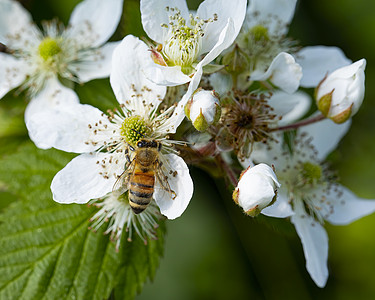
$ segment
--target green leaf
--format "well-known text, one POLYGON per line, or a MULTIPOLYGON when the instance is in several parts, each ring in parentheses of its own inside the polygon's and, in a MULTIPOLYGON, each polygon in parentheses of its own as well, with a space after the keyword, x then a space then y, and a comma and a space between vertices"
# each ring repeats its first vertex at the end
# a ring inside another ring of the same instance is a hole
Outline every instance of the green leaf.
POLYGON ((28 140, 28 136, 26 127, 24 123, 24 111, 26 106, 26 102, 23 94, 17 96, 15 91, 10 91, 0 102, 0 155, 14 152, 17 147, 23 143, 28 140))
POLYGON ((81 103, 85 104, 89 104, 96 107, 104 112, 109 109, 113 110, 113 109, 119 105, 116 99, 111 87, 108 79, 96 79, 98 80, 93 80, 89 82, 84 85, 76 85, 75 90, 79 97, 81 103))
POLYGON ((144 31, 141 21, 140 1, 136 0, 126 0, 124 2, 123 11, 119 25, 113 37, 113 40, 118 40, 122 39, 125 35, 131 34, 139 37, 143 36, 147 36, 144 31))
POLYGON ((162 225, 158 231, 159 240, 149 240, 146 246, 141 239, 133 235, 133 242, 127 242, 124 235, 119 251, 116 252, 115 245, 104 232, 106 224, 96 232, 88 230, 90 224, 89 220, 96 211, 96 208, 78 204, 64 205, 52 201, 49 186, 53 176, 71 159, 73 155, 53 150, 38 150, 31 144, 20 148, 18 152, 8 156, 0 161, 0 180, 10 193, 18 198, 0 213, 0 274, 0 299, 107 299, 115 288, 116 299, 133 299, 148 278, 153 278, 163 251, 165 229, 162 225))

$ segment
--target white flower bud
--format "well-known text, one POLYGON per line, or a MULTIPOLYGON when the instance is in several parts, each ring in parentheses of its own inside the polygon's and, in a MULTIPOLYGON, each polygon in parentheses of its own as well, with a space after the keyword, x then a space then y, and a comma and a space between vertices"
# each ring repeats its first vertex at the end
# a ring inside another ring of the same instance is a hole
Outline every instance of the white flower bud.
POLYGON ((352 64, 338 69, 337 69, 321 81, 316 90, 316 99, 319 110, 327 117, 331 119, 336 123, 342 123, 346 121, 356 113, 363 101, 365 89, 364 83, 365 77, 364 71, 366 64, 366 59, 362 59, 352 64))
POLYGON ((237 186, 233 194, 233 200, 244 209, 245 213, 253 217, 258 215, 264 208, 271 205, 276 200, 277 190, 280 186, 280 185, 272 168, 265 164, 261 163, 253 167, 248 167, 241 175, 237 186))
POLYGON ((211 125, 215 123, 219 120, 221 113, 221 109, 219 101, 219 97, 215 91, 207 91, 202 89, 198 89, 193 95, 187 103, 185 107, 185 111, 186 115, 192 122, 194 127, 199 131, 204 131, 211 125))

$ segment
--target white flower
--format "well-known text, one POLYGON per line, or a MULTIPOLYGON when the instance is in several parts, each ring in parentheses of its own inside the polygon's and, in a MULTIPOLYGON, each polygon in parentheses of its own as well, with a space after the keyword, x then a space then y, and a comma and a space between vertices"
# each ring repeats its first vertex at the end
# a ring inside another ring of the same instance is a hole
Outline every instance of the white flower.
POLYGON ((277 114, 277 122, 272 127, 281 126, 293 123, 301 118, 309 111, 311 104, 311 100, 310 96, 300 90, 292 94, 287 93, 282 91, 275 91, 270 98, 267 103, 273 108, 273 113, 277 114))
POLYGON ((263 69, 258 66, 251 74, 249 79, 256 81, 263 81, 268 80, 276 86, 288 93, 294 93, 298 89, 300 80, 302 77, 302 69, 300 65, 296 63, 293 56, 285 52, 281 52, 273 59, 270 65, 263 69))
POLYGON ((245 213, 251 216, 256 216, 266 207, 272 204, 272 202, 276 199, 277 191, 280 185, 272 168, 265 164, 261 163, 253 167, 248 167, 242 174, 233 194, 233 200, 244 209, 245 213))
POLYGON ((221 112, 220 104, 218 95, 213 91, 207 91, 202 89, 198 89, 193 95, 188 102, 185 107, 185 112, 187 117, 191 120, 193 125, 196 129, 200 131, 204 131, 211 125, 215 123, 219 120, 221 112))
POLYGON ((351 64, 351 60, 346 57, 342 50, 336 47, 318 46, 310 46, 302 48, 296 55, 295 54, 297 63, 301 65, 303 72, 303 76, 300 83, 301 87, 311 88, 317 86, 324 76, 341 67, 351 64))
POLYGON ((327 73, 343 66, 349 65, 351 62, 344 54, 342 50, 336 47, 318 46, 311 46, 305 47, 298 51, 294 42, 285 37, 294 14, 296 4, 297 0, 251 0, 247 10, 246 17, 239 35, 236 41, 242 48, 248 50, 247 54, 250 55, 250 80, 263 80, 267 78, 266 73, 272 74, 271 65, 276 63, 277 56, 283 53, 276 65, 279 72, 277 80, 269 80, 276 86, 289 93, 293 92, 295 88, 299 85, 303 87, 316 87, 321 80, 327 73), (295 61, 287 57, 288 52, 294 56, 295 61))
POLYGON ((293 49, 293 44, 285 38, 288 26, 293 16, 296 0, 251 0, 247 10, 243 27, 236 41, 248 56, 249 60, 250 81, 264 81, 268 80, 273 84, 288 93, 293 93, 298 89, 300 80, 302 77, 302 68, 295 60, 293 56, 287 52, 293 49))
POLYGON ((30 137, 40 148, 54 147, 58 149, 71 152, 82 153, 71 161, 68 165, 55 176, 51 185, 54 200, 60 203, 86 203, 91 199, 101 198, 114 189, 115 182, 134 159, 135 153, 131 148, 136 148, 138 141, 143 138, 158 141, 161 145, 157 166, 161 168, 160 176, 156 180, 153 196, 162 213, 170 219, 174 219, 181 215, 186 208, 192 196, 193 186, 187 165, 171 146, 178 141, 170 141, 166 135, 175 132, 184 115, 183 110, 179 111, 173 106, 158 115, 158 108, 166 92, 166 87, 155 85, 146 78, 140 70, 143 64, 151 62, 146 45, 133 36, 127 36, 115 50, 113 56, 113 67, 110 79, 112 87, 117 99, 121 105, 120 110, 106 115, 92 106, 76 104, 65 106, 58 110, 34 114, 27 124, 30 137), (165 179, 172 193, 166 193, 165 179))
POLYGON ((116 248, 118 251, 120 244, 122 235, 124 230, 125 230, 127 237, 127 241, 132 241, 134 232, 147 244, 147 239, 157 239, 157 235, 156 230, 158 226, 157 220, 162 217, 156 205, 153 200, 144 213, 138 214, 134 214, 125 195, 119 191, 109 192, 103 199, 96 199, 89 202, 99 208, 101 209, 90 219, 93 223, 91 227, 94 231, 101 227, 104 223, 108 223, 107 230, 103 233, 109 234, 112 240, 116 241, 116 248))
POLYGON ((346 121, 357 112, 363 101, 365 89, 364 80, 365 82, 365 76, 364 71, 366 64, 366 59, 362 59, 352 64, 338 69, 326 76, 318 86, 316 92, 316 99, 319 110, 327 117, 331 119, 336 123, 342 123, 346 121))
MULTIPOLYGON (((33 97, 44 88, 51 91, 53 87, 59 90, 65 90, 58 82, 58 77, 64 78, 81 83, 97 78, 108 77, 111 69, 111 59, 113 50, 118 43, 114 42, 104 44, 113 34, 120 20, 123 0, 111 0, 107 1, 95 0, 85 0, 78 4, 72 13, 69 23, 66 28, 54 21, 43 23, 44 31, 40 31, 32 21, 31 15, 18 2, 11 0, 0 0, 0 19, 2 20, 0 28, 0 42, 6 46, 6 53, 0 53, 0 98, 14 88, 20 85, 22 89, 29 88, 29 93, 33 97)), ((38 109, 30 107, 26 113, 26 118, 38 109)), ((46 98, 44 106, 52 106, 46 98)))
POLYGON ((324 162, 325 157, 336 147, 341 138, 348 130, 350 122, 338 125, 327 119, 304 127, 297 134, 292 154, 284 149, 281 142, 275 142, 268 145, 267 151, 260 145, 253 151, 252 158, 257 162, 271 163, 275 165, 277 176, 281 184, 277 199, 273 205, 264 209, 262 213, 268 216, 277 217, 290 217, 302 242, 306 261, 306 267, 312 278, 319 287, 325 286, 328 276, 327 260, 328 254, 328 238, 323 226, 325 221, 338 225, 346 225, 375 211, 375 201, 359 198, 346 188, 333 180, 334 176, 327 168, 324 162))
POLYGON ((247 0, 226 1, 208 0, 203 1, 195 14, 189 12, 186 2, 182 0, 177 1, 165 0, 141 0, 141 6, 142 22, 144 29, 150 38, 160 45, 152 50, 152 55, 155 63, 144 71, 150 79, 159 84, 171 86, 180 85, 192 81, 199 82, 203 72, 203 68, 216 58, 221 52, 232 44, 240 29, 245 16, 247 0), (201 59, 202 54, 206 55, 201 59))

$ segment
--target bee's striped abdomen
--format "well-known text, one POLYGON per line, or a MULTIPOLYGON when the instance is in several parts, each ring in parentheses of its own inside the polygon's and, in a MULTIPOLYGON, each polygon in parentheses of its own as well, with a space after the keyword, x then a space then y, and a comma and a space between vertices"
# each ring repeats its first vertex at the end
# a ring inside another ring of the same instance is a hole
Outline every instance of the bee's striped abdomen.
POLYGON ((145 210, 152 200, 152 198, 154 191, 154 187, 155 177, 153 171, 142 172, 136 172, 139 170, 135 170, 130 182, 129 191, 129 202, 132 209, 135 214, 138 214, 145 210))

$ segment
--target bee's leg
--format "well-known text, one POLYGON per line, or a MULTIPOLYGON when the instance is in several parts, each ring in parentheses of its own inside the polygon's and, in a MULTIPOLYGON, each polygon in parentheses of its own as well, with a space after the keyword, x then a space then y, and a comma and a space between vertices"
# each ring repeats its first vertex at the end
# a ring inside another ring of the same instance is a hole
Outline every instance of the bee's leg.
POLYGON ((130 159, 129 155, 126 156, 129 157, 129 163, 127 162, 125 162, 124 170, 121 175, 117 175, 117 179, 113 186, 112 191, 114 191, 120 189, 125 189, 124 192, 128 189, 128 186, 130 178, 129 174, 132 174, 134 169, 135 163, 135 159, 131 160, 130 159))
POLYGON ((171 189, 168 180, 168 175, 167 177, 161 169, 162 164, 163 163, 158 160, 156 160, 155 163, 155 174, 157 178, 158 181, 163 189, 171 193, 172 195, 172 200, 174 200, 177 196, 175 192, 171 189))
POLYGON ((129 164, 131 164, 131 161, 128 149, 127 147, 125 151, 125 156, 129 164))

